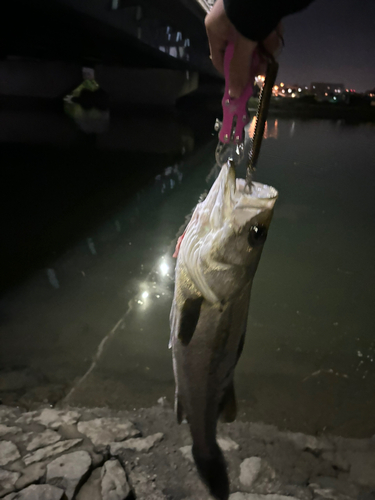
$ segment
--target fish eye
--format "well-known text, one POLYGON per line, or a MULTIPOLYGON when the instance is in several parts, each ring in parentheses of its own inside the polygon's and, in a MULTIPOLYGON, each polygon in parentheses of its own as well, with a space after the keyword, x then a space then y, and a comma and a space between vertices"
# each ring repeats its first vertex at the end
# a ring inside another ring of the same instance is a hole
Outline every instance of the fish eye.
POLYGON ((264 243, 267 237, 267 229, 264 225, 260 224, 255 224, 250 227, 248 237, 248 242, 251 247, 254 247, 260 245, 264 243))

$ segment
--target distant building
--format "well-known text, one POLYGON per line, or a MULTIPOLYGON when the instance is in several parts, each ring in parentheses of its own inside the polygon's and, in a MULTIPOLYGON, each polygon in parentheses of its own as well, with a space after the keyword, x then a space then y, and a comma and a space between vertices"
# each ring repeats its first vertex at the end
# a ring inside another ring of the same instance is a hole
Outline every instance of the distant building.
POLYGON ((341 101, 345 100, 346 90, 345 86, 343 84, 331 83, 313 82, 310 86, 310 90, 311 94, 315 95, 318 100, 325 100, 329 101, 334 100, 341 101))
POLYGON ((273 88, 273 96, 275 97, 298 98, 305 94, 309 87, 296 84, 293 85, 285 84, 281 82, 279 85, 275 85, 273 88))

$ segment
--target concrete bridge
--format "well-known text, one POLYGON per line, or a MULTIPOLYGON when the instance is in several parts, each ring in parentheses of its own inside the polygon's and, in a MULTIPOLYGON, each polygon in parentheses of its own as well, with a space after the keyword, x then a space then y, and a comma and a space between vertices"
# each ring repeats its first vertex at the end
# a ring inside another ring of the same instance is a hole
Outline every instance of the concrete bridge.
POLYGON ((42 97, 55 97, 62 96, 82 80, 82 66, 96 69, 96 78, 99 84, 115 98, 136 103, 153 101, 171 103, 178 97, 197 88, 199 75, 216 78, 218 77, 208 57, 208 47, 203 20, 213 0, 37 0, 21 2, 8 2, 7 18, 12 29, 2 47, 2 59, 0 63, 0 95, 22 95, 29 94, 42 97))

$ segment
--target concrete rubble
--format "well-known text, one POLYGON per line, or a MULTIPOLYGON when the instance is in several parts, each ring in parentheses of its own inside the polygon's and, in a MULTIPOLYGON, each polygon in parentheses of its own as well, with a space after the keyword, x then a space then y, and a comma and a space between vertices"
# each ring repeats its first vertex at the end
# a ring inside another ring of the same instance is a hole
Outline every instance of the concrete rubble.
POLYGON ((131 490, 127 480, 125 472, 118 460, 109 460, 103 465, 101 473, 101 492, 103 500, 123 500, 128 497, 131 490))
POLYGON ((77 451, 62 456, 49 463, 47 467, 46 481, 47 483, 63 489, 68 500, 71 500, 75 495, 80 486, 88 474, 92 463, 89 453, 85 451, 77 451))
MULTIPOLYGON (((205 500, 209 498, 206 488, 199 480, 192 457, 190 433, 186 424, 178 426, 172 410, 165 404, 151 408, 130 411, 117 411, 104 408, 43 408, 30 412, 0 405, 0 498, 8 500, 174 500, 205 500)), ((276 427, 246 422, 218 425, 218 442, 226 458, 231 485, 231 500, 375 500, 375 438, 361 439, 346 439, 334 436, 308 436, 300 433, 280 432, 276 427)))

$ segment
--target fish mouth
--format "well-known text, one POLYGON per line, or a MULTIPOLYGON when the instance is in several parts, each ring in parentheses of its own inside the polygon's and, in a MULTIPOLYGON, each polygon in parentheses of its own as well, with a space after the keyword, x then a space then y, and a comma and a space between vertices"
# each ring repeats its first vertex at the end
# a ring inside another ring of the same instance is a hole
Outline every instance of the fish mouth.
POLYGON ((234 164, 229 161, 225 167, 227 169, 225 182, 224 197, 223 203, 228 208, 238 207, 242 205, 246 206, 259 207, 264 206, 265 208, 270 205, 273 206, 278 196, 278 192, 274 187, 257 182, 252 182, 250 191, 246 179, 236 178, 236 173, 234 164))
POLYGON ((234 165, 229 159, 226 166, 227 172, 226 179, 224 180, 225 184, 224 194, 224 198, 223 203, 228 207, 232 207, 234 204, 236 196, 237 186, 236 177, 236 173, 234 165))
POLYGON ((252 190, 249 192, 245 179, 237 178, 234 164, 229 160, 222 168, 218 178, 215 182, 203 204, 206 214, 209 214, 209 227, 212 229, 220 229, 223 225, 225 220, 230 220, 234 212, 238 209, 243 209, 247 212, 254 209, 258 211, 262 209, 272 209, 278 196, 277 190, 270 186, 256 182, 252 183, 252 190))
POLYGON ((278 196, 278 191, 274 187, 264 184, 257 182, 251 182, 251 190, 249 190, 245 179, 238 178, 236 181, 236 188, 237 192, 249 197, 252 199, 265 200, 275 200, 278 196))

